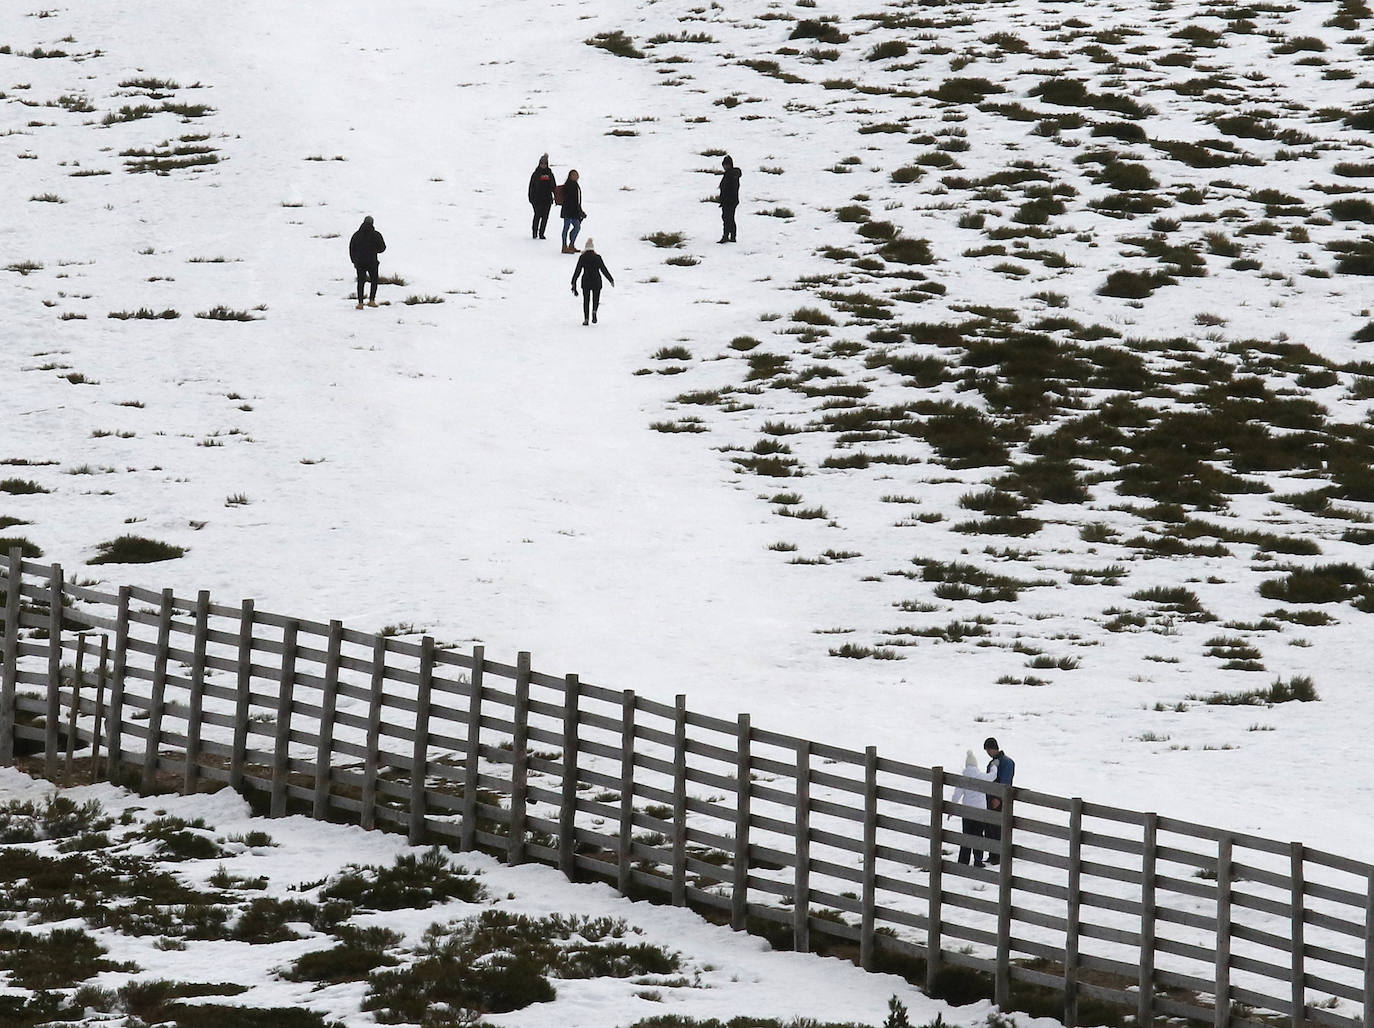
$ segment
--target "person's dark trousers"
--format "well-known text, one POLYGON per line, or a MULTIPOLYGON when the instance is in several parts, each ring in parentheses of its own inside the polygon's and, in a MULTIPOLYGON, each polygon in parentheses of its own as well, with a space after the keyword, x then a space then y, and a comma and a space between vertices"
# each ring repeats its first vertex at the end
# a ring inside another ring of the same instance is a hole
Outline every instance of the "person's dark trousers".
POLYGON ((599 308, 599 302, 601 291, 600 287, 592 288, 583 288, 583 296, 584 323, 588 323, 589 319, 594 318, 599 308))
POLYGON ((723 230, 722 241, 736 242, 736 223, 735 216, 737 205, 728 205, 722 204, 721 208, 722 212, 723 230))
POLYGON ((552 204, 550 203, 533 205, 532 236, 541 239, 545 238, 548 219, 552 204))
MULTIPOLYGON (((1002 837, 1000 821, 984 823, 982 835, 991 841, 1000 842, 1002 837)), ((987 861, 990 864, 998 864, 1000 859, 998 854, 989 850, 987 861)), ((990 809, 990 813, 997 815, 1000 819, 1000 811, 994 811, 990 809)))
POLYGON ((379 278, 379 263, 375 263, 368 265, 356 265, 357 277, 357 302, 361 304, 364 300, 364 286, 370 283, 370 290, 369 301, 375 301, 379 278))
MULTIPOLYGON (((983 866, 983 852, 968 846, 961 846, 959 852, 957 861, 961 864, 970 864, 970 856, 974 865, 983 866)), ((962 818, 961 830, 965 835, 977 837, 985 834, 985 823, 969 818, 962 818)))

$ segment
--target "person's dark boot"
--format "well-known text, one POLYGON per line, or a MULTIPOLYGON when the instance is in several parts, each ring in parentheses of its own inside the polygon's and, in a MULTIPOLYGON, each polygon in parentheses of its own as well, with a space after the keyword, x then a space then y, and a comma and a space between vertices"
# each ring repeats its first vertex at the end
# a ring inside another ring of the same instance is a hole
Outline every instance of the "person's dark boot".
POLYGON ((592 323, 597 323, 597 312, 594 311, 591 316, 592 323))

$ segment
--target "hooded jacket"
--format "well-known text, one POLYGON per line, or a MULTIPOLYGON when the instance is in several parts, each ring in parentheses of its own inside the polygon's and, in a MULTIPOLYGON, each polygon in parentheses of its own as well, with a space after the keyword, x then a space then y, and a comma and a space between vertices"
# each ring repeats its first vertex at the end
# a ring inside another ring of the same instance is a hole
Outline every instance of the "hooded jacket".
POLYGON ((732 166, 725 170, 722 175, 719 198, 719 203, 723 206, 737 206, 739 202, 739 197, 741 174, 741 169, 732 166))
POLYGON ((375 229, 369 217, 350 238, 349 248, 350 258, 354 265, 365 266, 376 265, 380 254, 386 250, 386 244, 380 232, 375 229))

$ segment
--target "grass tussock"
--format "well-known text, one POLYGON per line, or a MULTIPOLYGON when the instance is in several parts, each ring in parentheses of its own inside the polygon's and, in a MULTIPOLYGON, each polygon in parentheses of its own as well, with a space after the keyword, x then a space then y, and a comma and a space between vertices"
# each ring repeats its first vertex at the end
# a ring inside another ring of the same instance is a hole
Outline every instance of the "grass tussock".
POLYGON ((89 560, 87 564, 128 564, 157 562, 179 558, 185 554, 186 548, 136 535, 126 534, 97 545, 97 556, 89 560))

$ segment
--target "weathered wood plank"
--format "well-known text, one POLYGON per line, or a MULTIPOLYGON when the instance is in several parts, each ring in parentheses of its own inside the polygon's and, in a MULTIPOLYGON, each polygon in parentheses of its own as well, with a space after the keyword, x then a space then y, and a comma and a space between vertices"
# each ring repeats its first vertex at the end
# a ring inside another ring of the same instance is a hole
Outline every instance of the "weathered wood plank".
POLYGON ((168 671, 169 645, 174 597, 172 589, 163 589, 158 615, 158 632, 155 658, 148 710, 148 719, 141 779, 141 791, 146 794, 153 790, 157 768, 168 671))
POLYGON ((187 721, 185 763, 186 767, 182 787, 183 796, 195 792, 198 786, 199 764, 202 742, 203 703, 205 686, 206 656, 210 595, 208 591, 202 589, 197 596, 187 721))

